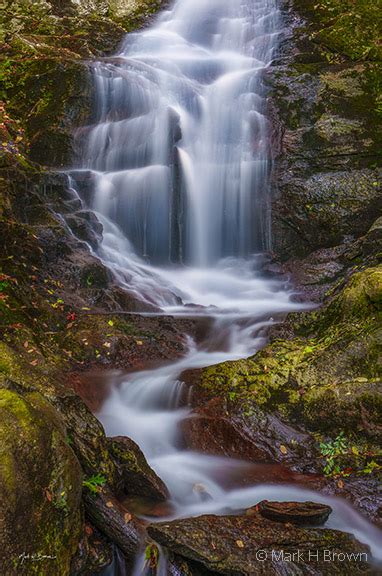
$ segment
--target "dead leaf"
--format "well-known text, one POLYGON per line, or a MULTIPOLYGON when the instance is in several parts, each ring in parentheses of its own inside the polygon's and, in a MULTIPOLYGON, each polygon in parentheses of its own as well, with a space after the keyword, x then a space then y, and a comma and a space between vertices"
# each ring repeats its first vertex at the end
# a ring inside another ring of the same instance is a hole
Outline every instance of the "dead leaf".
POLYGON ((344 487, 344 483, 342 479, 340 479, 339 481, 338 479, 337 486, 341 489, 345 488, 344 487))
POLYGON ((244 548, 244 544, 242 540, 238 540, 237 539, 236 544, 239 548, 244 548))
POLYGON ((131 513, 130 515, 127 511, 124 515, 125 522, 128 523, 132 518, 131 513))
POLYGON ((113 508, 113 503, 110 501, 109 500, 106 504, 106 507, 111 508, 113 508))
POLYGON ((286 455, 288 452, 287 448, 283 445, 280 445, 280 450, 282 454, 286 455))

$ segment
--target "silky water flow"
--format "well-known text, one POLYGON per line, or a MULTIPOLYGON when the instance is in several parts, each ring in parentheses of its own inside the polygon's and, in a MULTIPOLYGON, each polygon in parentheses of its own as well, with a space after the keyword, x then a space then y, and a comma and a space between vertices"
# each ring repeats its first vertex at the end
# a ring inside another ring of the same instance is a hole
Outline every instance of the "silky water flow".
MULTIPOLYGON (((251 507, 262 499, 328 502, 334 510, 326 526, 353 533, 358 539, 370 545, 375 557, 382 560, 381 533, 341 499, 329 498, 293 485, 262 484, 244 488, 227 488, 224 477, 245 464, 226 458, 216 457, 183 449, 179 423, 192 412, 186 400, 189 392, 181 381, 181 372, 251 355, 263 345, 265 331, 281 314, 309 307, 297 302, 285 281, 266 278, 260 273, 263 252, 270 248, 269 183, 271 164, 270 128, 266 113, 265 69, 271 64, 282 32, 282 21, 277 0, 177 0, 169 10, 163 12, 150 27, 127 36, 119 53, 92 66, 96 98, 93 124, 80 129, 78 138, 81 156, 69 175, 71 186, 86 207, 92 209, 104 228, 97 256, 109 267, 117 281, 141 302, 143 311, 155 307, 161 314, 210 318, 209 335, 199 344, 188 338, 188 352, 183 358, 163 366, 130 374, 114 386, 98 415, 108 435, 127 435, 138 443, 151 466, 169 487, 173 518, 211 513, 220 514, 251 507)), ((144 558, 137 558, 136 575, 144 574, 144 558)), ((161 557, 160 573, 166 574, 165 559, 161 557)))

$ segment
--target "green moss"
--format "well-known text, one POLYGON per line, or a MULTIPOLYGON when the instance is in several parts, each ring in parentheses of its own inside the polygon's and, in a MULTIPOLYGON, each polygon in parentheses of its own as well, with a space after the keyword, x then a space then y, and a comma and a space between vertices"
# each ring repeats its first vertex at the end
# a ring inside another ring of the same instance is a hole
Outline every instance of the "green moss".
POLYGON ((303 11, 308 12, 315 24, 314 37, 331 50, 344 54, 352 60, 380 60, 382 55, 380 40, 380 4, 371 0, 296 0, 296 5, 303 11))
POLYGON ((3 506, 2 552, 6 553, 6 563, 3 568, 7 574, 33 574, 46 575, 54 573, 69 574, 71 559, 77 547, 80 536, 81 517, 79 509, 82 477, 79 465, 72 451, 65 442, 63 423, 51 405, 37 392, 25 392, 24 396, 12 389, 1 388, 0 393, 0 427, 1 495, 3 506), (53 556, 50 563, 36 566, 32 561, 25 566, 13 566, 12 561, 22 553, 29 554, 47 554, 53 556))
POLYGON ((247 410, 253 405, 261 406, 266 410, 277 410, 293 421, 302 422, 313 430, 324 432, 331 431, 335 433, 339 426, 346 430, 377 439, 380 434, 378 424, 382 414, 382 396, 378 386, 382 373, 382 363, 380 352, 382 345, 381 312, 382 265, 354 274, 346 286, 325 308, 307 316, 295 326, 295 331, 301 335, 290 340, 276 340, 250 359, 224 363, 202 370, 201 386, 210 397, 221 396, 247 410))
POLYGON ((336 137, 345 135, 356 134, 362 131, 362 123, 356 120, 352 120, 335 116, 325 113, 321 117, 317 122, 315 126, 320 136, 330 141, 331 141, 336 137))

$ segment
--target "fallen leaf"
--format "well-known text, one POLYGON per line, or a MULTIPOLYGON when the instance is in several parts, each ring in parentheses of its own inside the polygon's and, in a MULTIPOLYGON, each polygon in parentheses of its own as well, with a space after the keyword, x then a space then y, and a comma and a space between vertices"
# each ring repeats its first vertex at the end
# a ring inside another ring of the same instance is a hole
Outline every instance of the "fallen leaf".
POLYGON ((132 518, 131 513, 130 515, 127 511, 124 515, 125 522, 128 523, 131 519, 132 518))
POLYGON ((344 484, 343 480, 339 479, 341 480, 338 480, 337 485, 340 489, 343 489, 344 488, 344 484))
POLYGON ((27 341, 25 341, 23 345, 25 349, 26 347, 26 350, 29 346, 29 342, 27 341))
POLYGON ((282 454, 286 455, 288 452, 287 448, 283 445, 280 445, 280 450, 282 454))
POLYGON ((91 526, 87 525, 85 527, 85 531, 88 536, 92 535, 93 533, 93 528, 92 530, 91 526))
POLYGON ((138 346, 142 346, 143 344, 144 343, 140 340, 137 340, 136 343, 138 346))
POLYGON ((32 361, 31 360, 30 365, 35 366, 38 364, 38 360, 36 359, 32 361))
POLYGON ((113 508, 113 503, 110 501, 109 500, 106 504, 106 507, 111 508, 113 508))
POLYGON ((237 539, 236 544, 239 548, 244 548, 244 544, 242 540, 238 540, 237 539))

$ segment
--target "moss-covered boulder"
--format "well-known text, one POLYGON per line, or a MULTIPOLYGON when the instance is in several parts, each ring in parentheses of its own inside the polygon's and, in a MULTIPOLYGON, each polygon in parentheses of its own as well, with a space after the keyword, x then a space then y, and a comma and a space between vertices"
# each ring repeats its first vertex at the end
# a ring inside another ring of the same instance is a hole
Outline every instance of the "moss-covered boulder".
POLYGON ((33 575, 69 574, 71 562, 80 540, 82 524, 81 517, 82 472, 77 459, 69 444, 63 422, 50 404, 37 391, 20 395, 16 385, 0 389, 1 479, 1 491, 2 513, 4 520, 1 539, 2 570, 5 575, 33 575))
POLYGON ((379 442, 381 435, 382 396, 381 383, 382 369, 380 352, 382 343, 381 322, 382 266, 378 266, 354 274, 342 290, 326 307, 309 315, 295 324, 296 337, 288 340, 275 340, 263 350, 247 360, 234 361, 206 368, 202 371, 201 386, 211 397, 224 394, 229 400, 250 406, 254 404, 269 410, 276 410, 296 423, 324 433, 334 433, 340 429, 379 442))

